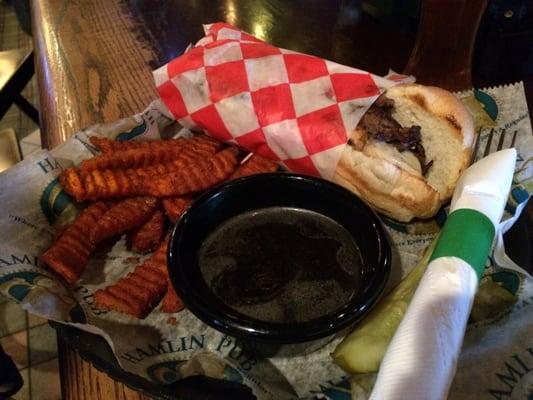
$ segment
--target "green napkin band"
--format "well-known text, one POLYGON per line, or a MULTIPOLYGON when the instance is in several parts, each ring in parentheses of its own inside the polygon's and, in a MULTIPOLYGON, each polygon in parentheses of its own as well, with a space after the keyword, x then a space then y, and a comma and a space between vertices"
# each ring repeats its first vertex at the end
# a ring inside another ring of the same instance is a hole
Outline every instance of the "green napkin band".
POLYGON ((480 212, 472 209, 459 209, 452 212, 448 217, 439 237, 438 241, 429 261, 442 257, 456 257, 460 258, 469 264, 476 272, 479 279, 482 277, 495 233, 495 229, 493 224, 490 219, 480 212))

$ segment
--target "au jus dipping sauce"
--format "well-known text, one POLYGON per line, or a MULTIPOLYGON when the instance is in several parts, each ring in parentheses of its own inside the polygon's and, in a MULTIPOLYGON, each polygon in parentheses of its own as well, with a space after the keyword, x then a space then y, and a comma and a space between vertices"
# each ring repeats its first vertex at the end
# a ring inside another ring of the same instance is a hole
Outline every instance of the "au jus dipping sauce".
POLYGON ((358 246, 348 231, 334 220, 312 211, 287 207, 274 207, 245 212, 222 223, 204 241, 199 251, 199 267, 205 281, 215 295, 234 310, 250 317, 268 322, 283 323, 305 322, 321 317, 337 310, 349 301, 357 292, 360 287, 362 276, 362 261, 358 246))

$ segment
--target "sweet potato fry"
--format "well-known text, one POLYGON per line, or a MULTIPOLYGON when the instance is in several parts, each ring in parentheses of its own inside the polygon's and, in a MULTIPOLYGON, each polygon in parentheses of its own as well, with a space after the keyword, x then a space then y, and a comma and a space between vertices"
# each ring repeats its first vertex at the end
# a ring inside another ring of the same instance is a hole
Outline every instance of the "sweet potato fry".
POLYGON ((113 150, 114 145, 117 141, 103 137, 91 136, 89 139, 90 143, 103 153, 110 152, 113 150))
POLYGON ((193 198, 189 196, 182 196, 178 197, 175 197, 162 199, 162 203, 166 214, 169 219, 174 223, 178 220, 185 211, 193 202, 193 198))
POLYGON ((113 294, 110 290, 105 290, 100 289, 95 292, 94 297, 96 306, 101 309, 111 310, 141 318, 144 311, 139 304, 131 299, 125 296, 113 294))
POLYGON ((94 295, 96 306, 103 309, 116 311, 133 316, 137 318, 144 318, 159 302, 167 290, 166 269, 166 253, 169 240, 165 240, 153 255, 131 273, 125 277, 120 279, 114 284, 102 289, 97 290, 94 295))
POLYGON ((78 280, 84 270, 90 255, 94 250, 94 245, 89 239, 89 231, 106 212, 112 207, 112 203, 104 202, 97 202, 89 206, 81 212, 72 224, 68 226, 59 238, 41 256, 41 260, 64 279, 67 283, 72 284, 78 280))
POLYGON ((146 178, 178 171, 183 168, 197 161, 211 157, 215 152, 217 147, 212 145, 208 147, 184 149, 172 162, 157 164, 139 168, 123 169, 113 169, 84 171, 74 168, 68 168, 61 173, 59 180, 65 191, 74 197, 77 201, 94 200, 131 197, 141 195, 146 191, 143 188, 146 178))
POLYGON ((182 151, 184 146, 171 146, 167 148, 161 147, 154 149, 136 149, 126 150, 118 152, 108 153, 82 161, 80 168, 83 171, 90 171, 96 169, 114 169, 119 168, 123 169, 141 167, 157 163, 162 163, 170 161, 178 155, 182 151))
POLYGON ((89 232, 89 240, 95 245, 108 238, 118 235, 135 228, 145 223, 152 215, 156 210, 158 206, 158 200, 152 197, 137 197, 124 200, 115 205, 102 215, 96 223, 92 227, 89 232))
MULTIPOLYGON (((163 147, 167 147, 176 145, 181 146, 182 138, 176 139, 147 141, 119 141, 111 139, 93 136, 89 141, 103 153, 110 153, 120 151, 135 149, 155 149, 163 147)), ((199 135, 194 137, 199 137, 206 141, 208 140, 216 142, 216 140, 204 135, 199 135)))
POLYGON ((204 190, 226 179, 234 170, 237 164, 238 149, 231 147, 216 153, 211 159, 196 160, 180 170, 170 174, 154 178, 146 182, 142 189, 145 194, 157 197, 168 197, 179 196, 204 190))
POLYGON ((90 140, 91 144, 98 148, 102 153, 111 153, 129 150, 142 148, 147 149, 159 148, 165 146, 172 146, 178 141, 179 145, 181 145, 181 139, 158 140, 150 141, 131 141, 127 140, 125 141, 110 139, 109 138, 92 136, 89 140, 90 140))
POLYGON ((230 177, 230 179, 235 179, 241 177, 257 174, 264 173, 274 172, 278 169, 278 164, 274 161, 261 156, 254 153, 251 157, 238 167, 234 173, 230 177))
POLYGON ((165 294, 161 303, 160 311, 167 313, 176 313, 184 309, 185 307, 183 303, 177 294, 170 281, 168 281, 167 290, 166 294, 165 294))
POLYGON ((83 200, 86 192, 84 185, 80 176, 77 169, 72 167, 66 169, 62 171, 59 177, 59 181, 64 190, 72 196, 78 201, 83 200))
POLYGON ((164 215, 162 211, 156 210, 148 220, 141 226, 129 234, 128 235, 128 240, 130 249, 138 253, 146 253, 155 251, 161 242, 164 232, 163 230, 164 226, 164 215))
POLYGON ((80 169, 85 172, 97 169, 117 169, 136 168, 171 161, 186 149, 199 151, 210 150, 219 148, 221 144, 206 136, 199 136, 188 139, 176 139, 164 141, 150 142, 142 142, 153 144, 119 151, 108 152, 98 156, 85 160, 81 164, 80 169))

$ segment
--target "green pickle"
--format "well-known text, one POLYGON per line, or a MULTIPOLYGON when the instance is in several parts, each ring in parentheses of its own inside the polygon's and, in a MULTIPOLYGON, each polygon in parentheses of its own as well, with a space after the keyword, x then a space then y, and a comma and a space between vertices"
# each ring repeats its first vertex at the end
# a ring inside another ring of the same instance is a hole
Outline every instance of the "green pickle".
POLYGON ((334 362, 349 373, 364 373, 377 372, 386 350, 395 332, 399 325, 425 271, 436 242, 436 238, 426 250, 422 258, 403 280, 382 300, 374 308, 336 348, 332 355, 334 362))
POLYGON ((474 301, 470 316, 470 322, 477 322, 497 317, 501 315, 511 308, 516 302, 518 297, 505 288, 501 283, 494 282, 490 276, 487 276, 482 279, 474 301))

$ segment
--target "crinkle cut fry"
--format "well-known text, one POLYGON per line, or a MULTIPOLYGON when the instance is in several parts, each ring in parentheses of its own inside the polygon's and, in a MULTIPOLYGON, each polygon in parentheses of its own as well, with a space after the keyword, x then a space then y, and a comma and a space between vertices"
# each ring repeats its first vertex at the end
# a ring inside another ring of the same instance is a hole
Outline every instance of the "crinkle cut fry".
POLYGON ((182 150, 182 153, 170 162, 166 163, 159 163, 148 166, 144 168, 139 168, 135 170, 137 174, 144 177, 148 177, 165 174, 177 171, 186 166, 195 159, 205 159, 209 158, 217 152, 221 148, 221 143, 210 140, 195 146, 188 147, 182 150))
POLYGON ((174 223, 175 223, 192 203, 194 199, 190 196, 178 196, 180 197, 164 198, 162 202, 166 214, 169 219, 174 223))
POLYGON ((51 269, 62 277, 67 283, 72 284, 76 282, 82 274, 88 261, 90 255, 94 250, 94 245, 89 239, 88 233, 93 225, 112 207, 112 203, 106 202, 98 202, 90 205, 79 214, 73 223, 69 225, 55 242, 41 255, 41 259, 51 269))
POLYGON ((68 168, 61 173, 59 180, 64 190, 72 196, 79 202, 87 200, 93 200, 110 199, 130 197, 141 195, 144 193, 143 186, 146 179, 158 175, 166 174, 177 171, 183 168, 199 159, 203 159, 211 157, 217 151, 217 145, 215 144, 208 148, 196 149, 191 148, 185 149, 171 162, 153 165, 145 167, 133 169, 119 169, 95 170, 83 172, 75 168, 68 168))
POLYGON ((102 137, 94 136, 90 136, 89 139, 90 143, 97 148, 100 152, 105 153, 113 151, 115 140, 110 139, 102 137))
MULTIPOLYGON (((185 145, 179 146, 160 147, 153 149, 134 149, 111 153, 107 153, 82 161, 80 168, 83 171, 90 171, 96 169, 117 169, 136 168, 158 163, 166 162, 170 161, 180 153, 185 145)), ((182 142, 186 142, 184 139, 182 142)))
POLYGON ((167 313, 176 313, 184 309, 185 307, 182 301, 176 292, 169 279, 167 291, 161 303, 160 311, 167 313))
POLYGON ((154 149, 166 146, 172 146, 178 142, 180 146, 181 139, 158 140, 148 141, 134 141, 128 140, 124 141, 106 138, 107 137, 101 137, 93 136, 89 139, 91 144, 98 148, 103 153, 111 153, 136 149, 154 149))
POLYGON ((164 232, 164 215, 162 211, 156 210, 148 220, 141 226, 139 228, 128 234, 129 247, 134 251, 140 253, 148 253, 156 250, 162 240, 164 232))
POLYGON ((277 162, 261 156, 257 154, 253 154, 252 156, 237 168, 235 172, 231 175, 230 179, 235 179, 241 177, 248 176, 256 174, 274 172, 279 168, 277 162))
POLYGON ((144 318, 159 302, 167 290, 166 269, 166 256, 168 240, 164 240, 157 250, 144 263, 140 265, 131 273, 120 279, 114 284, 102 289, 97 290, 94 295, 96 306, 102 309, 113 310, 139 318, 144 318))
POLYGON ((101 217, 94 225, 89 232, 89 240, 95 245, 108 238, 118 235, 135 228, 145 223, 153 214, 157 209, 159 203, 157 199, 152 197, 137 197, 124 200, 116 204, 105 213, 101 217))
POLYGON ((237 157, 239 150, 233 147, 229 147, 215 154, 212 158, 200 160, 190 164, 178 171, 174 173, 154 178, 147 182, 143 189, 145 190, 145 194, 157 197, 168 197, 179 196, 204 190, 226 179, 234 171, 237 164, 237 157))
POLYGON ((167 145, 148 146, 140 147, 107 153, 82 161, 80 168, 83 172, 99 169, 116 169, 137 168, 154 164, 163 163, 171 161, 186 149, 192 149, 200 151, 219 147, 220 143, 204 136, 200 136, 189 139, 174 139, 156 143, 164 143, 167 145))
MULTIPOLYGON (((102 137, 93 136, 88 140, 103 153, 108 153, 127 150, 138 149, 156 149, 162 147, 172 146, 182 139, 155 140, 151 141, 120 141, 102 137)), ((206 136, 207 135, 198 135, 193 138, 197 137, 216 142, 216 140, 206 136)))

